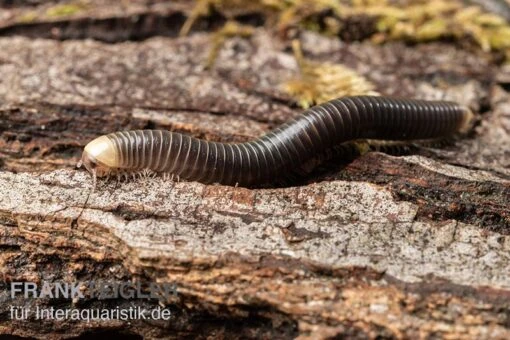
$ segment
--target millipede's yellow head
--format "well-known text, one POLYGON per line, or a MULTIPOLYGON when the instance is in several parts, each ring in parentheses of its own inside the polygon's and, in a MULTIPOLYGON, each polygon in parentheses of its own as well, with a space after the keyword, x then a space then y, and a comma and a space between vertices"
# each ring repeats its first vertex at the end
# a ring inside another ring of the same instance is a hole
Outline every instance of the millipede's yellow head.
POLYGON ((91 173, 99 177, 104 176, 111 172, 118 167, 118 158, 115 146, 111 140, 106 136, 100 136, 87 144, 84 149, 81 160, 78 165, 79 166, 83 165, 91 173))
POLYGON ((462 134, 467 134, 473 127, 476 122, 476 117, 474 113, 468 107, 464 107, 464 114, 462 122, 458 131, 462 134))

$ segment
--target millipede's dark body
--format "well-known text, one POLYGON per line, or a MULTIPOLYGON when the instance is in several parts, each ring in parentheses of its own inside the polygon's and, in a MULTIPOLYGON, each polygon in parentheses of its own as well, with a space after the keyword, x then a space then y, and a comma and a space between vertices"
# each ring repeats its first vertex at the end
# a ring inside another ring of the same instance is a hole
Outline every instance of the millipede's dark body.
POLYGON ((243 143, 222 143, 205 141, 182 134, 167 131, 155 130, 122 131, 106 135, 113 145, 117 159, 114 161, 118 170, 133 170, 150 169, 156 172, 170 173, 186 179, 209 183, 249 185, 269 182, 328 149, 346 141, 360 139, 403 140, 426 139, 444 137, 464 129, 469 118, 469 110, 451 102, 414 100, 369 96, 340 98, 311 108, 295 119, 255 140, 243 143))

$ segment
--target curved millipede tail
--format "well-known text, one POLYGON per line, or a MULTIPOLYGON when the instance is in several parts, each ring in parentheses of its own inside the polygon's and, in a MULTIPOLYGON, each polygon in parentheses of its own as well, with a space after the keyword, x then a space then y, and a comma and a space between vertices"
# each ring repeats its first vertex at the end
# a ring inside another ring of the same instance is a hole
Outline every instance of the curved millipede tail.
POLYGON ((439 101, 430 101, 370 96, 355 96, 336 99, 306 110, 303 114, 255 140, 242 143, 226 143, 210 142, 170 131, 152 130, 121 131, 97 138, 86 146, 81 160, 89 171, 95 170, 98 176, 111 172, 149 169, 155 172, 170 173, 185 179, 199 181, 205 183, 216 183, 247 186, 271 182, 280 175, 297 167, 308 160, 343 142, 359 139, 400 140, 419 140, 440 138, 467 131, 471 125, 473 115, 469 110, 453 102, 439 101))

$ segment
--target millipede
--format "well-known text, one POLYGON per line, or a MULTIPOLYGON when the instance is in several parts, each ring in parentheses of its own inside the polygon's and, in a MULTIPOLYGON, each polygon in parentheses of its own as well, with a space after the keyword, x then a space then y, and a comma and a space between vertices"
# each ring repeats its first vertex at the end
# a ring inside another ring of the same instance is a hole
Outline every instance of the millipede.
POLYGON ((228 185, 252 186, 270 182, 329 149, 348 141, 364 139, 400 141, 437 139, 468 132, 472 124, 473 114, 468 108, 450 101, 433 101, 374 96, 354 96, 339 98, 310 108, 297 117, 256 139, 239 143, 225 143, 203 140, 180 133, 160 130, 143 130, 121 131, 98 137, 85 146, 79 166, 83 165, 95 178, 115 174, 149 170, 156 173, 171 174, 187 180, 228 185))

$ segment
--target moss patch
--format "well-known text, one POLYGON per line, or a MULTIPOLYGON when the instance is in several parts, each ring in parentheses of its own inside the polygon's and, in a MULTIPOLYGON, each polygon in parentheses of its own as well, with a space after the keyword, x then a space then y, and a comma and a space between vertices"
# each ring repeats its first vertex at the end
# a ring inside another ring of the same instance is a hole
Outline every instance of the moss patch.
POLYGON ((45 13, 48 17, 61 17, 70 16, 75 14, 85 9, 85 5, 82 3, 77 2, 79 3, 75 3, 63 4, 54 6, 47 9, 45 13))
POLYGON ((272 19, 268 21, 282 33, 293 27, 299 27, 320 32, 329 35, 337 35, 346 29, 345 24, 351 18, 359 16, 371 17, 376 19, 376 33, 372 35, 372 39, 379 43, 390 40, 405 40, 415 42, 422 42, 441 39, 472 40, 484 51, 501 51, 507 55, 510 55, 510 24, 502 17, 496 14, 487 13, 478 6, 467 6, 462 0, 413 0, 401 1, 397 4, 394 0, 318 0, 314 1, 302 0, 198 0, 196 5, 182 29, 181 34, 187 34, 196 20, 201 16, 208 16, 213 9, 218 12, 223 13, 227 18, 232 19, 232 14, 237 9, 242 8, 246 11, 257 11, 265 14, 272 19))
POLYGON ((318 63, 304 58, 298 40, 293 40, 293 50, 300 69, 300 74, 297 78, 290 80, 283 84, 283 90, 294 98, 301 107, 305 108, 331 100, 342 96, 365 95, 378 95, 374 90, 374 85, 353 70, 341 64, 327 63, 318 63))

